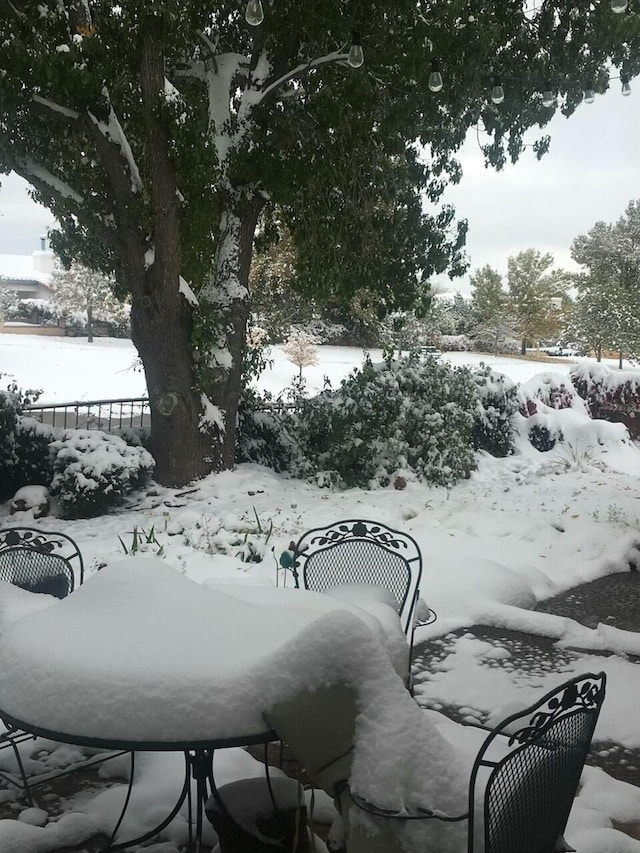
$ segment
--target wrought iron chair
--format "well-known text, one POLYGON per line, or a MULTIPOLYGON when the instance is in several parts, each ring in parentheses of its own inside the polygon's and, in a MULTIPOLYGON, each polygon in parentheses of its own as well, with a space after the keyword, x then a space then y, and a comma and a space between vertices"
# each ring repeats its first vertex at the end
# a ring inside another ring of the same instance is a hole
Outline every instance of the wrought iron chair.
MULTIPOLYGON (((76 543, 66 534, 49 532, 30 527, 16 526, 0 531, 0 581, 5 581, 29 592, 49 594, 62 599, 73 591, 77 581, 80 585, 84 578, 84 566, 82 556, 76 543)), ((29 780, 17 745, 28 740, 33 740, 34 736, 7 725, 4 732, 0 731, 0 749, 11 748, 15 757, 19 775, 0 769, 0 779, 23 790, 29 803, 34 804, 30 789, 34 784, 34 780, 29 780)), ((56 771, 37 780, 41 783, 62 774, 63 771, 56 771)))
POLYGON ((422 573, 422 556, 417 542, 409 535, 378 522, 358 519, 350 519, 307 531, 294 546, 290 565, 296 587, 322 592, 341 584, 364 583, 380 586, 391 592, 395 600, 401 622, 409 642, 409 667, 412 660, 414 633, 417 625, 427 624, 435 620, 436 614, 426 607, 425 618, 418 620, 417 615, 422 573))
POLYGON ((84 568, 82 556, 76 543, 66 534, 49 532, 29 527, 12 527, 0 532, 0 580, 9 582, 21 588, 32 592, 47 593, 60 598, 66 597, 75 587, 76 581, 81 584, 84 578, 84 568))
POLYGON ((511 853, 516 849, 528 853, 553 853, 563 835, 605 695, 606 675, 602 672, 598 674, 588 673, 574 678, 548 693, 536 704, 507 718, 490 732, 478 753, 470 776, 468 813, 458 816, 435 814, 426 809, 412 808, 397 814, 377 807, 351 793, 350 797, 357 806, 380 817, 397 820, 424 819, 451 821, 468 820, 468 853, 511 853))

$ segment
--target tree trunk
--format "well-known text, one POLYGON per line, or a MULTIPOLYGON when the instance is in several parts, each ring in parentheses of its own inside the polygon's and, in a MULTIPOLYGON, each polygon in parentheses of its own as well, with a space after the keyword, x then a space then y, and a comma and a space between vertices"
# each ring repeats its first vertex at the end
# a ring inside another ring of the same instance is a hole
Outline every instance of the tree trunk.
POLYGON ((211 352, 212 367, 207 371, 208 380, 204 384, 208 401, 218 409, 224 423, 224 431, 214 430, 211 453, 214 470, 232 468, 235 460, 236 422, 242 383, 242 371, 247 322, 250 308, 248 281, 255 230, 260 213, 264 205, 264 199, 255 193, 229 189, 225 195, 219 230, 219 240, 213 276, 202 294, 217 317, 217 328, 223 330, 219 339, 223 345, 211 352))
POLYGON ((623 353, 621 349, 619 352, 619 358, 618 369, 622 370, 623 368, 623 353))
POLYGON ((171 153, 171 139, 162 110, 162 94, 164 86, 164 62, 161 37, 156 30, 158 23, 151 19, 143 40, 141 63, 141 85, 149 158, 150 197, 153 225, 153 257, 139 255, 132 260, 135 268, 129 271, 134 296, 131 317, 133 339, 144 364, 151 409, 151 451, 156 462, 155 479, 163 485, 180 486, 211 472, 211 439, 201 427, 202 406, 195 382, 192 339, 192 308, 179 290, 181 258, 178 189, 171 153))
POLYGON ((88 343, 93 343, 94 338, 93 335, 93 318, 92 311, 91 307, 87 307, 87 325, 88 339, 88 343))
POLYGON ((600 363, 602 358, 602 348, 601 346, 597 346, 595 350, 597 363, 600 363))
POLYGON ((526 344, 526 339, 523 339, 521 343, 521 355, 525 356, 527 351, 526 344))

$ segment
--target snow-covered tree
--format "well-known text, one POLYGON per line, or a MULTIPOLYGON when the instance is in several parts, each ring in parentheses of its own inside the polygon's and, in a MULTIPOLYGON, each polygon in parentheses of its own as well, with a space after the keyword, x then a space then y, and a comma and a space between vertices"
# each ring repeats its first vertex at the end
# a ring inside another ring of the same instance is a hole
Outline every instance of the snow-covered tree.
POLYGON ((302 371, 304 367, 311 366, 318 364, 319 359, 317 338, 304 330, 292 328, 286 342, 282 345, 282 349, 290 361, 299 368, 299 378, 302 379, 302 371))
POLYGON ((17 292, 0 287, 0 323, 4 322, 6 314, 8 310, 16 307, 19 301, 17 292))
MULTIPOLYGON (((333 292, 345 303, 363 286, 388 310, 410 308, 420 285, 436 272, 464 270, 464 223, 456 226, 452 208, 437 206, 448 181, 461 177, 455 155, 471 126, 483 127, 487 162, 499 167, 522 152, 526 129, 547 124, 555 110, 542 102, 540 80, 552 80, 568 116, 581 103, 584 80, 595 78, 597 92, 607 89, 610 62, 632 77, 640 68, 640 25, 636 16, 613 16, 607 3, 583 5, 495 0, 471 5, 461 0, 370 2, 365 5, 323 0, 312 4, 291 0, 250 4, 264 12, 246 21, 244 1, 194 2, 190 0, 82 0, 23 0, 6 3, 0 22, 0 171, 14 170, 31 182, 36 198, 51 208, 62 229, 51 241, 62 258, 116 274, 120 289, 131 296, 132 337, 144 365, 152 412, 151 443, 159 482, 174 486, 233 463, 236 419, 250 301, 248 275, 256 226, 262 215, 266 234, 274 214, 283 219, 296 245, 297 282, 306 295, 324 299, 333 292), (488 98, 491 66, 508 82, 506 99, 498 108, 488 98), (351 32, 360 30, 365 65, 350 51, 351 32), (428 85, 436 62, 440 63, 445 85, 428 85)), ((534 141, 537 156, 547 150, 547 137, 534 141)))
POLYGON ((96 272, 81 264, 75 263, 68 269, 57 267, 52 278, 51 285, 54 295, 54 305, 58 307, 63 315, 70 315, 79 311, 86 315, 88 342, 93 342, 94 322, 100 320, 116 324, 125 323, 127 316, 125 306, 114 295, 115 282, 112 277, 96 272))

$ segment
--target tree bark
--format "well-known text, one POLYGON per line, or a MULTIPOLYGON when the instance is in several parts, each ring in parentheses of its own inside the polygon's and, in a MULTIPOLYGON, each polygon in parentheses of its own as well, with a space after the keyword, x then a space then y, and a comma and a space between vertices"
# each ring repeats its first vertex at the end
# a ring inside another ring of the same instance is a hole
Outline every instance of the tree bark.
POLYGON ((212 369, 211 378, 207 385, 207 397, 221 412, 224 419, 224 433, 214 441, 211 451, 213 468, 217 470, 233 467, 235 459, 236 425, 239 400, 241 392, 243 358, 246 336, 246 327, 250 309, 249 288, 249 271, 255 231, 258 219, 265 202, 261 196, 249 190, 229 189, 224 196, 220 223, 218 247, 212 280, 203 295, 218 314, 218 328, 225 330, 220 339, 223 345, 213 357, 217 363, 212 369))
POLYGON ((87 307, 87 325, 88 339, 88 343, 93 343, 93 318, 92 311, 91 307, 87 307))
POLYGON ((521 343, 521 355, 525 356, 526 354, 526 341, 524 338, 521 343))

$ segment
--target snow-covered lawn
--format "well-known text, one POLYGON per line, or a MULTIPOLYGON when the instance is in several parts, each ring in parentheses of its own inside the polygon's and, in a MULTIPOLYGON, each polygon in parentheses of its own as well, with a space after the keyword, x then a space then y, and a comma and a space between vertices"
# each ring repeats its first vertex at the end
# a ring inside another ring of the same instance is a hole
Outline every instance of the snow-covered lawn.
MULTIPOLYGON (((424 701, 471 705, 491 712, 495 718, 528 703, 575 672, 606 670, 608 693, 595 737, 640 749, 640 683, 637 666, 625 659, 625 653, 640 654, 640 635, 601 626, 593 631, 571 620, 532 611, 536 602, 586 581, 629 569, 629 561, 640 561, 640 450, 617 440, 602 444, 561 446, 546 454, 523 448, 507 460, 483 456, 471 478, 450 490, 409 482, 405 489, 327 491, 250 464, 198 482, 188 494, 157 488, 128 511, 93 520, 64 522, 52 517, 34 523, 47 529, 67 531, 80 545, 90 577, 99 566, 127 559, 119 537, 130 547, 135 527, 154 532, 157 543, 148 545, 146 556, 155 556, 161 545, 164 562, 197 583, 272 586, 292 582, 277 570, 277 558, 300 533, 309 528, 345 518, 375 518, 415 536, 425 561, 421 594, 440 616, 435 625, 419 630, 417 641, 480 623, 537 633, 586 651, 570 669, 552 676, 528 675, 482 665, 488 648, 473 638, 457 644, 455 656, 418 687, 424 701), (262 562, 243 562, 247 539, 263 554, 262 562)), ((12 374, 21 387, 43 387, 46 401, 136 396, 144 392, 143 375, 129 369, 136 355, 127 341, 37 338, 0 335, 0 372, 12 374)), ((566 838, 582 853, 640 851, 640 843, 612 828, 612 822, 640 822, 640 790, 587 767, 566 838)), ((0 852, 39 853, 59 849, 112 824, 123 790, 119 784, 96 795, 70 799, 63 817, 43 828, 19 821, 0 821, 0 852)), ((126 836, 169 811, 181 776, 179 756, 152 754, 142 756, 126 836)), ((445 356, 456 364, 488 361, 516 381, 525 381, 541 371, 567 372, 572 363, 558 360, 548 364, 456 353, 445 356)), ((335 382, 360 362, 361 351, 323 346, 319 367, 305 369, 309 389, 320 388, 325 373, 335 382)), ((241 750, 225 750, 215 774, 221 782, 260 773, 258 766, 241 750)), ((479 744, 468 744, 469 733, 432 710, 424 710, 424 720, 441 731, 463 758, 479 744)), ((276 393, 289 383, 297 369, 274 347, 274 369, 261 378, 260 385, 276 393)), ((185 833, 185 816, 177 819, 158 853, 170 852, 185 833)), ((9 506, 0 506, 0 524, 8 524, 9 506)), ((243 637, 229 630, 229 645, 242 644, 243 637)), ((33 523, 29 513, 12 517, 14 522, 33 523)), ((104 773, 124 769, 112 762, 104 773)), ((380 754, 381 766, 395 757, 380 754)))

